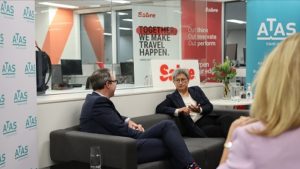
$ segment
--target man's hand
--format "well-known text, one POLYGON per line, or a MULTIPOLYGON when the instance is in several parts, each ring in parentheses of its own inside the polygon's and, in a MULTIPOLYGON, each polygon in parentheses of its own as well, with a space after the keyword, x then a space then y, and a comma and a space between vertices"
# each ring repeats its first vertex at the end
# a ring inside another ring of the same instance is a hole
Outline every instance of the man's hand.
POLYGON ((129 120, 128 123, 128 127, 133 129, 136 130, 143 132, 144 132, 144 129, 141 124, 137 124, 131 120, 129 120))

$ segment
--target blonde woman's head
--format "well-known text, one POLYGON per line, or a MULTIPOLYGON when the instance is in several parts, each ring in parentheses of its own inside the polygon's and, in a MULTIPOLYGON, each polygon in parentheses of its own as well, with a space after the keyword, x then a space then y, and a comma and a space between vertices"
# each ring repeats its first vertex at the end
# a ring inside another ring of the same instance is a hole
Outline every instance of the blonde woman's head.
POLYGON ((263 122, 266 126, 265 130, 256 133, 258 134, 268 136, 276 136, 288 130, 296 128, 300 126, 300 50, 300 34, 298 33, 289 37, 283 41, 267 56, 258 73, 254 82, 255 90, 254 102, 251 109, 251 115, 257 119, 263 122))

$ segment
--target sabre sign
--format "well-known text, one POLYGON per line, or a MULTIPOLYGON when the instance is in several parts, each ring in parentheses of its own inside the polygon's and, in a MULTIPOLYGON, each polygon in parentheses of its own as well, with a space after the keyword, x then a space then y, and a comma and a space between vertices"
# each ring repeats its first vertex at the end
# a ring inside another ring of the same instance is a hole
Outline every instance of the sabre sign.
POLYGON ((190 80, 189 84, 192 85, 199 85, 200 83, 199 67, 198 62, 197 60, 151 60, 152 77, 153 81, 153 85, 154 87, 167 88, 174 88, 173 80, 172 76, 175 70, 179 68, 187 69, 187 72, 188 70, 190 76, 190 80))

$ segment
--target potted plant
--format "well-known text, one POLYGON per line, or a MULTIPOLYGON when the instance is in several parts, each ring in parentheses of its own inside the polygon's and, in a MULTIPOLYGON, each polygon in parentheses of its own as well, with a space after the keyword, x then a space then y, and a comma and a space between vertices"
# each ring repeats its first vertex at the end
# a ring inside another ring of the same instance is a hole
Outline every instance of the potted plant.
POLYGON ((212 69, 212 71, 214 75, 214 79, 219 82, 222 82, 224 85, 224 98, 229 98, 230 90, 229 86, 230 80, 234 78, 236 75, 236 70, 233 63, 226 57, 225 61, 222 63, 218 64, 215 62, 214 61, 214 66, 212 69))

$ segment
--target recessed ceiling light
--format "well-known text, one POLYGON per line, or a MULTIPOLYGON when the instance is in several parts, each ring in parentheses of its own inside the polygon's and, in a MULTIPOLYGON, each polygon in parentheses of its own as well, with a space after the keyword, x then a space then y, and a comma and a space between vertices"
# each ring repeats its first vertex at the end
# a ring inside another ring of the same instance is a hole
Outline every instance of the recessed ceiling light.
POLYGON ((130 19, 126 18, 128 19, 121 19, 124 21, 132 22, 133 20, 134 19, 130 19))
POLYGON ((118 28, 121 30, 133 30, 131 28, 121 27, 118 28))
POLYGON ((61 8, 65 8, 76 9, 79 7, 77 6, 68 5, 55 3, 47 2, 41 2, 38 4, 44 5, 57 7, 61 8))
POLYGON ((227 20, 226 21, 228 22, 240 24, 246 24, 246 22, 241 20, 231 19, 227 20))
POLYGON ((120 12, 118 12, 118 15, 123 15, 121 16, 125 15, 128 15, 128 13, 120 12))
POLYGON ((119 3, 123 4, 130 3, 130 1, 124 0, 108 0, 106 1, 111 1, 113 3, 119 3))
POLYGON ((112 36, 112 33, 104 33, 104 35, 108 36, 112 36))
POLYGON ((89 7, 94 8, 101 7, 101 5, 89 5, 89 7))

